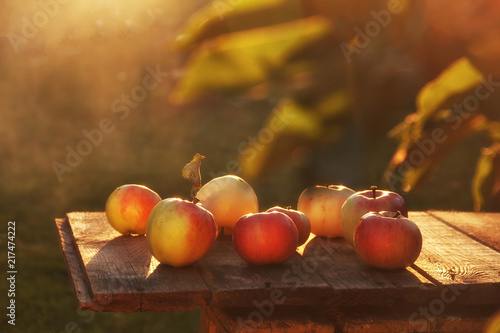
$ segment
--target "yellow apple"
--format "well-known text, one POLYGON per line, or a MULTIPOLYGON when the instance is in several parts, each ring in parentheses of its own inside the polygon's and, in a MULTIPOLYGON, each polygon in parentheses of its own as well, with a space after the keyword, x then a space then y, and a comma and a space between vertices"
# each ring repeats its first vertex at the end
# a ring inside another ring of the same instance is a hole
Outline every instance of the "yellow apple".
POLYGON ((169 198, 160 202, 154 207, 149 216, 147 223, 146 235, 147 245, 151 253, 160 263, 170 265, 176 267, 181 267, 189 265, 199 260, 206 255, 214 241, 217 233, 217 225, 212 214, 204 208, 191 202, 177 198, 169 198))
POLYGON ((240 217, 246 214, 255 213, 259 211, 258 199, 252 187, 246 181, 239 177, 234 175, 227 175, 219 177, 213 179, 200 188, 196 195, 201 205, 210 211, 213 215, 219 227, 228 227, 232 229, 240 217))
POLYGON ((145 186, 133 184, 127 184, 117 188, 111 193, 106 202, 105 211, 109 224, 116 230, 122 234, 137 234, 141 235, 145 233, 147 219, 151 211, 156 204, 161 201, 161 197, 157 193, 145 186))
POLYGON ((408 217, 408 210, 404 199, 397 193, 385 190, 377 190, 377 186, 372 186, 370 190, 358 191, 347 199, 341 209, 340 218, 340 222, 343 236, 350 245, 354 246, 354 230, 361 217, 367 213, 372 212, 389 211, 393 212, 400 211, 400 213, 406 217, 408 217))
POLYGON ((301 194, 298 200, 297 209, 305 214, 309 219, 311 226, 311 232, 316 235, 333 238, 343 236, 340 221, 340 214, 342 205, 355 191, 347 187, 340 185, 331 185, 329 186, 316 186, 305 189, 301 194))

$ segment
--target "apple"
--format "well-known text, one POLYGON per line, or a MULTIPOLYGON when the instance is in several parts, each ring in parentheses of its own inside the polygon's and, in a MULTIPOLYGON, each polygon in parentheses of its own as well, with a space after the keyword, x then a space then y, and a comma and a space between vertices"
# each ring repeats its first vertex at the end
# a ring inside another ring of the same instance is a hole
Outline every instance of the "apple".
POLYGON ((151 212, 147 221, 147 226, 146 235, 147 245, 151 253, 160 263, 170 265, 176 267, 181 267, 189 265, 199 260, 204 257, 211 247, 216 237, 217 229, 217 225, 213 216, 210 212, 199 205, 197 205, 192 202, 178 198, 168 198, 158 203, 151 212))
POLYGON ((298 231, 292 219, 285 214, 275 211, 273 212, 264 212, 244 215, 238 220, 233 229, 232 240, 236 251, 241 258, 247 262, 254 265, 262 265, 285 262, 295 253, 298 245, 298 231))
POLYGON ((257 197, 253 189, 246 181, 239 177, 234 175, 225 175, 211 180, 200 188, 196 195, 196 197, 201 205, 210 211, 213 215, 219 227, 224 227, 233 228, 240 217, 246 214, 255 213, 259 212, 259 207, 257 197))
POLYGON ((363 215, 357 224, 354 231, 354 240, 355 250, 361 261, 370 266, 385 269, 398 269, 407 267, 414 263, 420 254, 422 246, 422 235, 417 225, 399 212, 395 213, 393 212, 384 211, 380 212, 371 212, 363 215))
POLYGON ((145 186, 133 184, 126 184, 115 189, 108 198, 105 207, 105 211, 108 222, 113 228, 122 234, 134 234, 143 235, 146 230, 147 219, 151 211, 156 204, 161 201, 161 197, 157 193, 145 186))
POLYGON ((340 185, 331 185, 329 186, 316 186, 305 189, 299 197, 297 207, 298 210, 306 214, 310 221, 312 233, 318 236, 331 237, 331 238, 343 236, 340 224, 340 214, 341 208, 346 199, 356 192, 348 187, 340 185))
POLYGON ((274 211, 283 213, 289 217, 294 223, 297 229, 298 233, 298 246, 304 244, 308 239, 310 235, 311 231, 311 225, 308 217, 303 212, 289 208, 285 208, 278 206, 270 208, 265 212, 272 212, 274 211))
POLYGON ((352 245, 354 245, 353 234, 354 236, 354 229, 357 223, 363 215, 369 212, 391 211, 395 212, 399 210, 403 216, 408 217, 408 212, 406 204, 403 198, 398 194, 394 192, 378 190, 376 186, 372 186, 370 190, 360 191, 353 194, 345 201, 341 209, 340 218, 340 223, 343 235, 346 241, 352 245))

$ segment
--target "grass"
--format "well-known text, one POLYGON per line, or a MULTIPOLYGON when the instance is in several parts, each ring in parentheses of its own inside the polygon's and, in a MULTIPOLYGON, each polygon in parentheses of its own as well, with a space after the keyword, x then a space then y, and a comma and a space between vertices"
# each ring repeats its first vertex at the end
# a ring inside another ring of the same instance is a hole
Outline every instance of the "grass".
MULTIPOLYGON (((202 169, 203 180, 209 180, 211 174, 227 170, 227 163, 237 158, 239 144, 258 131, 273 106, 270 101, 246 102, 231 98, 210 100, 204 103, 180 107, 170 105, 166 97, 173 84, 172 78, 178 67, 179 59, 168 49, 172 38, 171 26, 159 21, 153 25, 147 35, 121 36, 100 41, 82 38, 78 42, 67 41, 52 47, 35 47, 35 40, 21 53, 13 53, 9 43, 0 45, 0 132, 2 136, 0 172, 0 236, 6 233, 8 221, 16 221, 16 327, 8 326, 4 318, 0 323, 0 331, 17 332, 196 332, 198 328, 198 311, 179 313, 97 313, 83 312, 77 308, 65 264, 60 251, 54 220, 71 211, 102 211, 107 197, 117 186, 127 183, 140 183, 149 186, 163 196, 189 196, 190 186, 180 175, 182 168, 196 152, 206 155, 202 169), (124 94, 130 94, 147 73, 147 68, 158 67, 172 75, 132 108, 126 117, 120 118, 125 113, 112 111, 113 102, 124 94), (96 130, 105 117, 112 122, 115 129, 104 135, 99 143, 90 147, 91 151, 61 176, 61 182, 53 168, 54 161, 67 165, 68 148, 77 149, 86 138, 82 131, 96 130)), ((367 153, 359 153, 366 166, 353 178, 349 167, 329 178, 319 180, 314 168, 304 170, 289 165, 260 179, 252 180, 262 208, 278 205, 295 205, 300 192, 307 186, 333 179, 346 183, 350 179, 356 179, 352 186, 359 190, 377 182, 396 144, 381 136, 367 153)), ((476 158, 484 138, 475 137, 466 142, 449 157, 441 169, 437 170, 420 191, 406 195, 411 210, 440 209, 472 210, 470 183, 476 158)), ((1 237, 1 267, 6 267, 6 238, 1 237)), ((318 159, 312 159, 329 171, 331 161, 318 159)), ((336 156, 332 163, 351 163, 336 156)), ((343 148, 349 150, 358 149, 345 141, 343 148)), ((335 147, 324 147, 323 151, 334 151, 335 147)))

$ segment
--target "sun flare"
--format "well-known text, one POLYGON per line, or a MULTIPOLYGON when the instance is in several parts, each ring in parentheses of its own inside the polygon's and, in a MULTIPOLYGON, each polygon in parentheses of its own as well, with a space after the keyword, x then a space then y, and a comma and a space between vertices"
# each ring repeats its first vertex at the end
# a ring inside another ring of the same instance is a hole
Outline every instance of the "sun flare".
POLYGON ((96 0, 87 2, 72 0, 45 0, 3 5, 7 8, 2 15, 3 22, 2 33, 12 42, 27 42, 33 39, 37 41, 37 46, 32 43, 30 48, 51 46, 84 39, 89 39, 97 41, 118 36, 127 36, 145 33, 154 26, 161 24, 166 18, 170 21, 177 16, 180 6, 174 3, 167 3, 156 0, 146 0, 139 2, 126 2, 114 0, 96 0))

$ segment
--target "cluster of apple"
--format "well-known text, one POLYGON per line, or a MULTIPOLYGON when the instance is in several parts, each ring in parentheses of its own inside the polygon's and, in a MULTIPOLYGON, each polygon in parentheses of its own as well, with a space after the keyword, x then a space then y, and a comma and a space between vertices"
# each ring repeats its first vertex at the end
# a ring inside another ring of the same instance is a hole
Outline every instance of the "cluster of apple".
POLYGON ((305 214, 295 210, 274 207, 265 212, 260 212, 257 197, 251 186, 239 176, 228 175, 212 179, 197 191, 195 200, 189 201, 178 198, 169 198, 162 200, 157 193, 145 186, 133 184, 123 185, 114 190, 107 200, 105 210, 108 221, 113 228, 122 234, 146 235, 147 245, 153 256, 160 262, 176 267, 187 266, 201 259, 208 251, 222 228, 233 231, 233 240, 236 251, 246 261, 253 264, 277 263, 286 261, 296 250, 297 246, 304 244, 310 235, 310 224, 305 214))
POLYGON ((390 269, 404 268, 414 263, 421 251, 422 243, 422 235, 417 225, 408 218, 408 212, 406 204, 403 198, 395 192, 378 190, 376 186, 372 186, 371 189, 357 192, 345 186, 332 185, 330 186, 316 186, 308 188, 302 192, 298 200, 297 208, 309 217, 311 224, 311 232, 318 236, 322 236, 331 238, 342 237, 353 246, 360 260, 366 264, 377 268, 390 269))
POLYGON ((401 268, 411 265, 420 254, 422 238, 418 227, 407 218, 407 209, 404 200, 396 193, 374 189, 356 192, 344 186, 316 186, 304 190, 298 199, 297 210, 276 206, 260 213, 257 197, 251 186, 238 176, 228 175, 215 178, 199 188, 193 201, 189 201, 178 198, 169 198, 162 200, 158 194, 144 186, 132 184, 121 186, 111 193, 106 204, 106 216, 111 226, 122 234, 146 234, 147 245, 152 254, 159 262, 176 267, 187 266, 201 259, 208 252, 221 229, 231 230, 234 247, 239 256, 250 264, 259 265, 285 262, 296 252, 297 247, 305 243, 312 234, 331 238, 343 237, 354 247, 361 261, 375 267, 390 269, 401 268))

